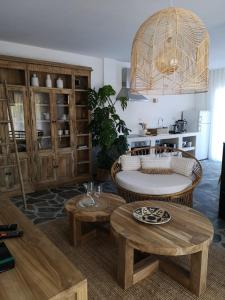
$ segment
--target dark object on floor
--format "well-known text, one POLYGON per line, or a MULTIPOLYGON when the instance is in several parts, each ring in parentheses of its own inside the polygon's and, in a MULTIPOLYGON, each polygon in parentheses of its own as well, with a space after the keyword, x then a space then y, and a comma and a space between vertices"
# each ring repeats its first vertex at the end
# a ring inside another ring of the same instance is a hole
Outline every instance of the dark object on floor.
POLYGON ((4 242, 1 242, 0 245, 0 272, 3 272, 8 270, 14 268, 15 264, 15 261, 4 242))
POLYGON ((220 180, 221 180, 220 190, 219 207, 219 217, 225 220, 225 142, 223 145, 223 155, 222 164, 220 180))
POLYGON ((0 235, 0 240, 5 239, 11 238, 20 237, 23 235, 23 231, 8 231, 6 232, 1 232, 0 235))
POLYGON ((18 229, 17 228, 17 224, 7 224, 5 225, 0 225, 0 231, 10 231, 18 229))

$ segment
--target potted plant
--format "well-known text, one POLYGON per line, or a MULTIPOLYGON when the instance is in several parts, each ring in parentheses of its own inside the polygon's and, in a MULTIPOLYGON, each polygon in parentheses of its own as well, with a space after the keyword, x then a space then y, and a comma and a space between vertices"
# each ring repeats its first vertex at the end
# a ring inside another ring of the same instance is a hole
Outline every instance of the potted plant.
POLYGON ((92 137, 93 146, 98 147, 97 160, 97 180, 105 180, 109 178, 110 174, 110 169, 114 161, 122 154, 126 152, 128 148, 127 141, 127 136, 130 130, 127 127, 125 123, 119 116, 116 112, 116 108, 115 107, 116 103, 120 104, 123 110, 127 107, 127 103, 128 99, 124 97, 114 100, 110 97, 115 96, 116 92, 111 85, 105 85, 97 91, 94 89, 88 89, 88 104, 91 111, 91 115, 90 130, 92 137))

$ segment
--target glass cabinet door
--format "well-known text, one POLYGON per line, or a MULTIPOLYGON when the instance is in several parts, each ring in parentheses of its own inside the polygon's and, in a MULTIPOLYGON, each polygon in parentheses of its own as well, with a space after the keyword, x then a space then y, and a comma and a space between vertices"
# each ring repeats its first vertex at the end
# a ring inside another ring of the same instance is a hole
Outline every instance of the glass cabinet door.
MULTIPOLYGON (((24 93, 21 91, 13 91, 9 93, 12 95, 10 95, 13 99, 14 104, 10 106, 12 114, 13 121, 15 134, 17 144, 18 152, 26 152, 26 136, 25 127, 24 108, 24 93)), ((10 123, 9 125, 9 136, 12 141, 12 133, 10 123)))
POLYGON ((43 93, 39 92, 34 94, 35 100, 35 108, 36 128, 36 132, 38 147, 39 150, 50 149, 52 148, 52 140, 51 123, 51 119, 50 98, 50 94, 48 93, 43 93))
POLYGON ((56 112, 57 128, 56 127, 57 134, 57 147, 60 148, 66 148, 71 146, 70 137, 70 129, 69 110, 69 97, 71 97, 67 94, 56 94, 56 112))

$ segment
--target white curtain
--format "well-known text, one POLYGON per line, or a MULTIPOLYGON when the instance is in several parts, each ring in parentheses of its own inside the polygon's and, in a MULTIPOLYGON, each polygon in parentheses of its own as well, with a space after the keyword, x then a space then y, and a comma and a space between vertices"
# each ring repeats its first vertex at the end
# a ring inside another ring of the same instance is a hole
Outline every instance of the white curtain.
POLYGON ((208 95, 209 97, 209 107, 212 113, 211 126, 211 132, 209 152, 209 159, 221 161, 222 160, 222 156, 223 142, 225 142, 225 68, 223 69, 210 70, 209 91, 208 95))

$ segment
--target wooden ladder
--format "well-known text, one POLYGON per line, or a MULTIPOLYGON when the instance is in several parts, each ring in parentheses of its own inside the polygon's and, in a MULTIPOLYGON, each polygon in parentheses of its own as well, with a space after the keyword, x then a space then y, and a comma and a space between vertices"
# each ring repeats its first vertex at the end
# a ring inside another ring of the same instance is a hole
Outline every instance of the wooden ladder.
POLYGON ((3 167, 2 165, 1 168, 10 168, 16 166, 18 171, 20 185, 23 199, 24 208, 27 209, 27 205, 25 192, 23 178, 19 156, 15 134, 13 119, 11 110, 11 106, 16 104, 14 102, 11 98, 10 99, 7 83, 5 80, 3 85, 5 98, 0 98, 0 101, 6 104, 6 111, 7 119, 3 120, 0 120, 0 125, 8 126, 10 123, 11 132, 13 141, 12 142, 10 138, 6 138, 6 139, 5 143, 1 143, 1 145, 6 147, 6 156, 5 154, 6 159, 6 163, 3 167), (16 163, 9 163, 10 149, 10 145, 14 146, 15 162, 16 163))

